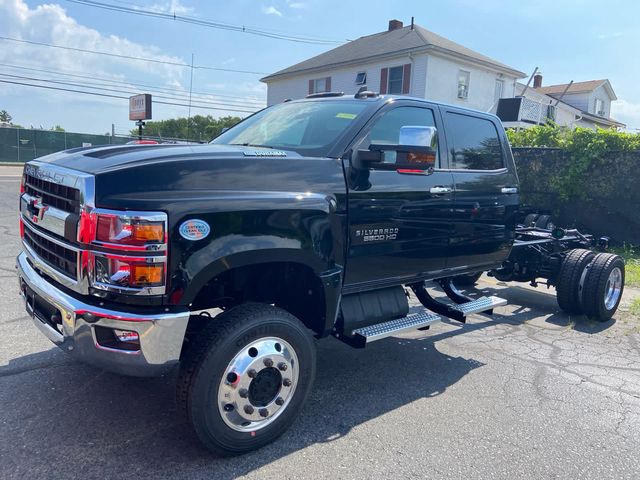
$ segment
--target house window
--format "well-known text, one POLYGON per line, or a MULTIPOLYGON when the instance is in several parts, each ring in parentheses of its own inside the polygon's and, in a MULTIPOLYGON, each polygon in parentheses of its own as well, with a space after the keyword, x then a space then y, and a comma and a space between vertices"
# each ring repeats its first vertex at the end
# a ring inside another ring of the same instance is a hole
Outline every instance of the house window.
POLYGON ((325 78, 320 78, 309 81, 309 94, 327 92, 331 91, 331 77, 323 77, 325 78))
POLYGON ((470 76, 470 72, 462 70, 459 70, 458 76, 457 93, 457 97, 460 99, 467 99, 468 97, 469 86, 470 76))
POLYGON ((605 117, 606 115, 605 111, 604 110, 604 103, 601 98, 596 98, 595 101, 595 114, 599 116, 605 117))
POLYGON ((367 75, 366 72, 358 72, 356 76, 356 77, 355 83, 358 85, 364 85, 366 82, 367 75))
POLYGON ((403 90, 403 74, 404 66, 396 66, 388 69, 388 83, 387 94, 402 94, 403 90))
POLYGON ((504 81, 499 79, 497 79, 495 84, 494 95, 494 101, 496 104, 503 95, 504 85, 504 81))

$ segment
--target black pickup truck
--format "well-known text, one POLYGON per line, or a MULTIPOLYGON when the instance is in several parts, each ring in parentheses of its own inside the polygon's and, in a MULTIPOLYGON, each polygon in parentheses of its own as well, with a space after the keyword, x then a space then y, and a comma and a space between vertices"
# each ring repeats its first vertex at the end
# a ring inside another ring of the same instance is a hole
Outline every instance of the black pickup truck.
POLYGON ((383 96, 363 90, 354 96, 326 93, 273 106, 252 115, 207 145, 143 145, 93 147, 68 150, 26 163, 20 193, 20 230, 24 250, 16 259, 21 291, 35 325, 64 351, 98 367, 129 375, 155 375, 179 362, 177 397, 202 442, 213 451, 236 455, 260 447, 283 433, 301 410, 313 384, 315 372, 315 339, 331 335, 355 347, 404 331, 427 328, 443 316, 463 321, 472 313, 488 313, 507 302, 497 297, 469 298, 457 287, 483 271, 505 281, 545 282, 556 287, 561 308, 607 321, 617 309, 624 284, 624 262, 613 254, 592 252, 591 247, 606 249, 607 238, 596 240, 579 232, 525 221, 519 208, 518 179, 507 138, 499 120, 493 115, 411 98, 383 96), (408 292, 413 291, 426 310, 409 315, 408 292), (426 281, 435 281, 450 300, 431 296, 426 281))

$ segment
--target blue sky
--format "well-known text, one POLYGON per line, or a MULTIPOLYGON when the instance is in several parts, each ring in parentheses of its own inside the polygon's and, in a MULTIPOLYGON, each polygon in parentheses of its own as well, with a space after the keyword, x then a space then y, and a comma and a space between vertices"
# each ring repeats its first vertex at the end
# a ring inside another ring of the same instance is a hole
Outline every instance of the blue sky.
MULTIPOLYGON (((534 2, 488 0, 414 1, 254 0, 214 1, 174 0, 98 0, 113 5, 171 13, 287 34, 341 41, 385 30, 389 19, 396 18, 408 23, 412 15, 419 25, 527 73, 539 66, 546 84, 609 78, 619 99, 612 107, 612 117, 627 123, 630 129, 640 128, 640 62, 637 55, 640 50, 640 2, 611 0, 605 3, 597 1, 541 0, 534 2)), ((270 73, 334 47, 287 41, 94 8, 68 1, 0 0, 0 36, 155 59, 175 63, 190 63, 192 53, 196 65, 270 73)), ((190 68, 128 60, 0 40, 0 80, 35 83, 23 77, 52 79, 81 84, 88 82, 118 90, 144 91, 143 87, 116 85, 113 81, 142 83, 163 87, 170 103, 185 103, 190 81, 190 68), (77 77, 63 76, 52 72, 71 73, 77 77)), ((0 83, 0 109, 9 110, 17 124, 49 127, 58 124, 71 131, 102 133, 110 131, 112 122, 119 133, 131 129, 126 100, 90 96, 0 83)), ((262 75, 198 69, 194 71, 193 92, 199 92, 192 103, 238 110, 255 110, 265 103, 266 87, 258 81, 262 75)), ((187 106, 154 105, 154 120, 187 115, 187 106)), ((192 108, 192 114, 228 115, 237 112, 192 108)), ((74 87, 57 83, 62 89, 74 87)))

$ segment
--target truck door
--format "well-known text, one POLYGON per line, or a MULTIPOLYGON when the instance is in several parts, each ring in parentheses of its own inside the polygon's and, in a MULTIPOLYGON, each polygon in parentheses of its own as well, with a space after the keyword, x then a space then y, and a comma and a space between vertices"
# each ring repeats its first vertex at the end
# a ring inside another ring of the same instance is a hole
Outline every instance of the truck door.
MULTIPOLYGON (((361 290, 394 284, 407 283, 412 279, 418 279, 444 269, 449 237, 452 232, 449 215, 453 197, 453 176, 442 162, 444 152, 438 141, 435 169, 431 172, 384 170, 374 167, 362 173, 366 178, 357 185, 350 184, 348 194, 349 241, 348 245, 345 280, 345 289, 361 290)), ((384 107, 372 118, 352 146, 352 150, 366 149, 372 144, 398 145, 400 130, 403 126, 434 126, 439 130, 441 126, 438 108, 425 102, 398 101, 384 107)), ((388 150, 385 154, 385 164, 395 163, 396 152, 388 150)), ((349 159, 345 159, 345 171, 349 174, 351 168, 349 159)))
POLYGON ((515 219, 518 207, 518 181, 512 156, 503 128, 494 117, 450 108, 441 108, 445 129, 448 155, 455 186, 455 192, 452 219, 454 230, 450 241, 447 268, 465 270, 471 267, 487 267, 501 263, 508 256, 514 239, 515 219))

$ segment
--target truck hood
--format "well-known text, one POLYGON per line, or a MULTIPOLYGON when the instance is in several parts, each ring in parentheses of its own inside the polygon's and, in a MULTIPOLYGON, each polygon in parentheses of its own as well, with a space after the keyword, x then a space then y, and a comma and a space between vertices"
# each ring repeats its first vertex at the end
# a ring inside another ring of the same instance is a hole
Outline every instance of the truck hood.
POLYGON ((156 144, 158 145, 129 145, 84 147, 67 150, 36 159, 40 162, 47 163, 95 175, 101 173, 143 164, 161 163, 168 160, 189 159, 204 157, 211 159, 237 157, 301 157, 294 151, 284 151, 235 145, 214 145, 210 144, 188 145, 156 144))
POLYGON ((37 159, 37 163, 83 172, 95 176, 95 203, 96 207, 130 210, 149 210, 170 211, 175 209, 192 208, 197 205, 208 208, 233 209, 248 207, 248 201, 253 209, 266 205, 265 199, 277 197, 283 199, 311 196, 317 199, 344 197, 347 191, 341 160, 328 158, 304 157, 297 152, 229 145, 132 145, 82 148, 69 150, 37 159))

